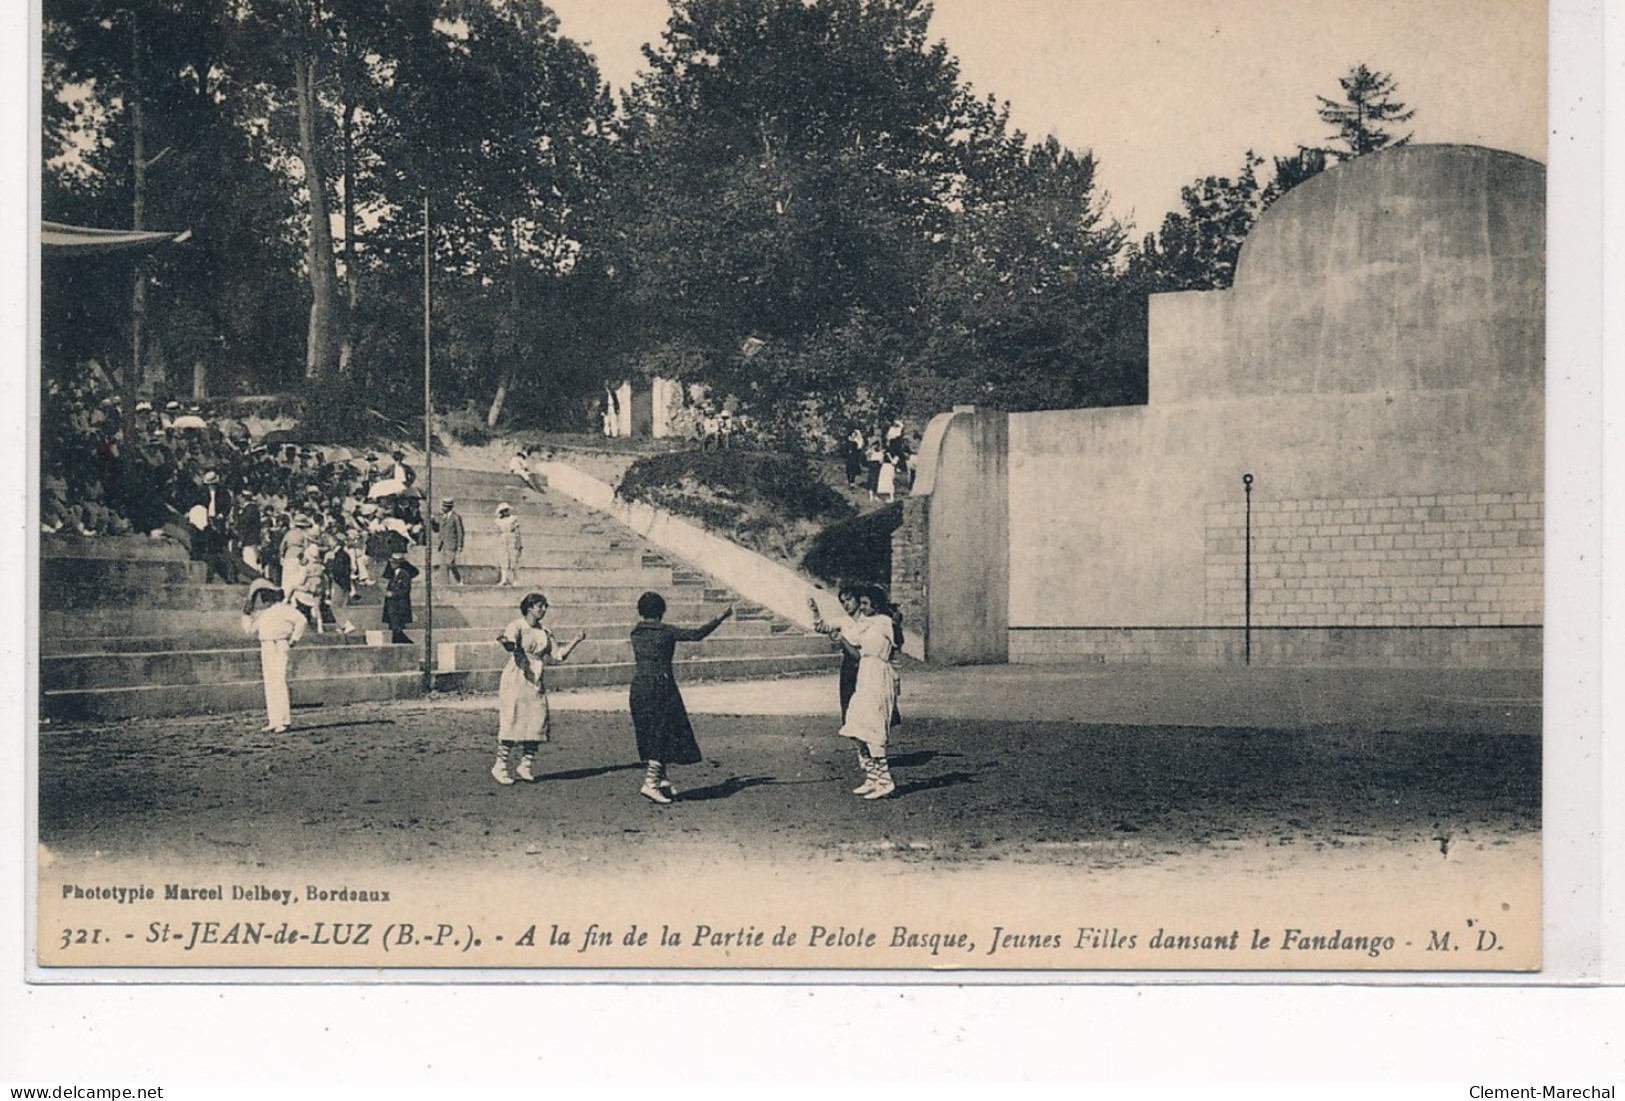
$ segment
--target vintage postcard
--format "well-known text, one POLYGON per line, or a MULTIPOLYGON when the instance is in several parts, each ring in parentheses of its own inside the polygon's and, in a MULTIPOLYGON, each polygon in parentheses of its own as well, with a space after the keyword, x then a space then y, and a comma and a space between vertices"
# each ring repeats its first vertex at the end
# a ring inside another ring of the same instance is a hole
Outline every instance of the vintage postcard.
POLYGON ((1107 972, 1541 974, 1548 536, 1547 6, 1540 0, 686 0, 477 0, 447 4, 43 2, 41 92, 30 875, 35 980, 345 969, 581 976, 589 972, 1094 975, 1107 972))

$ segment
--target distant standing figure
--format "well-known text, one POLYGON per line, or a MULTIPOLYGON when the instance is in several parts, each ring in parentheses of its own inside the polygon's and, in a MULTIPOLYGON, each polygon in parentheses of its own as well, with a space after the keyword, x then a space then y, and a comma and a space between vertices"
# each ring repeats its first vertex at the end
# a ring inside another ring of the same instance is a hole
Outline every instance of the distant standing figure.
POLYGON ((406 558, 406 550, 396 548, 381 573, 384 587, 383 621, 392 631, 391 643, 404 644, 412 641, 405 633, 405 629, 413 620, 411 596, 412 583, 419 571, 406 558))
POLYGON ((502 548, 503 558, 499 585, 513 587, 516 583, 516 575, 523 549, 522 535, 518 519, 513 513, 512 506, 503 501, 496 508, 495 526, 502 539, 502 548))
POLYGON ((644 763, 645 773, 640 795, 657 804, 669 804, 676 793, 666 774, 667 765, 699 763, 702 759, 671 665, 677 642, 703 640, 733 614, 732 605, 700 627, 674 627, 663 622, 667 602, 656 592, 645 592, 636 603, 640 621, 630 633, 636 668, 630 690, 630 708, 640 760, 644 763))
POLYGON ((550 712, 545 690, 544 665, 566 661, 586 635, 584 629, 562 650, 556 649, 552 634, 540 625, 549 607, 544 594, 532 592, 519 603, 520 616, 509 623, 497 639, 511 656, 502 673, 498 694, 499 729, 497 755, 490 774, 497 783, 506 786, 517 780, 534 783, 533 763, 540 743, 550 740, 550 712), (518 769, 510 774, 508 761, 516 744, 522 754, 518 769))
POLYGON ((901 418, 895 418, 885 431, 885 449, 888 454, 900 459, 906 452, 907 443, 906 432, 901 418))
POLYGON ((282 538, 279 549, 281 567, 280 582, 289 602, 293 601, 295 592, 299 589, 305 570, 304 564, 306 547, 315 540, 313 523, 308 516, 301 513, 292 517, 292 525, 282 538))
POLYGON ((880 472, 885 455, 877 435, 871 442, 865 454, 866 472, 866 487, 870 501, 878 497, 880 472))
POLYGON ((263 684, 268 722, 261 733, 284 733, 291 727, 291 702, 288 681, 288 671, 291 646, 302 639, 306 628, 306 619, 297 609, 283 601, 281 592, 262 580, 252 583, 244 611, 246 632, 260 639, 263 684))
POLYGON ((437 548, 445 568, 447 579, 460 586, 463 582, 460 570, 459 558, 466 541, 465 525, 462 516, 456 511, 454 498, 447 498, 442 501, 442 514, 432 520, 432 527, 438 533, 437 548))
POLYGON ((855 488, 858 480, 864 473, 864 464, 865 438, 861 429, 854 428, 846 439, 843 450, 844 470, 848 488, 855 488))

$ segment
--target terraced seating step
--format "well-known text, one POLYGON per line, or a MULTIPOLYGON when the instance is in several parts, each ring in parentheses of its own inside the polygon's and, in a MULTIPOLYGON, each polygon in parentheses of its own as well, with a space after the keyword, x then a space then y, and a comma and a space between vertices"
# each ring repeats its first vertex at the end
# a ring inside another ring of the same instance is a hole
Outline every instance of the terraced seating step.
MULTIPOLYGON (((257 643, 240 633, 235 617, 230 622, 208 621, 183 634, 161 635, 116 634, 112 635, 47 637, 41 639, 41 656, 68 656, 78 654, 131 653, 193 649, 257 648, 257 643)), ((585 628, 591 637, 628 635, 636 619, 635 613, 623 606, 606 606, 602 615, 583 614, 556 619, 550 614, 546 627, 564 642, 585 628)), ((437 618, 434 633, 436 643, 490 642, 516 613, 491 614, 488 623, 477 625, 462 623, 452 626, 437 618)), ((796 632, 787 624, 770 618, 757 620, 734 617, 707 641, 728 637, 757 637, 796 632)), ((310 631, 298 645, 302 648, 353 644, 355 636, 347 637, 330 628, 324 635, 310 631)), ((377 615, 349 615, 361 635, 380 629, 377 615)), ((672 618, 673 622, 700 622, 714 614, 714 608, 672 618)), ((419 641, 425 626, 420 621, 408 630, 419 641)))
MULTIPOLYGON (((184 714, 243 713, 245 722, 263 721, 263 684, 257 679, 187 686, 137 685, 44 692, 41 697, 42 713, 54 722, 91 722, 184 714)), ((423 674, 415 669, 409 672, 369 673, 324 677, 293 677, 289 683, 297 728, 319 722, 320 705, 338 706, 350 703, 421 698, 423 674)), ((839 666, 837 654, 719 658, 685 657, 680 653, 674 664, 680 681, 692 683, 708 680, 761 678, 832 671, 839 666)), ((565 665, 549 668, 549 686, 553 690, 630 684, 635 667, 630 663, 565 665)), ((435 678, 436 690, 495 694, 501 669, 445 673, 435 678)))
MULTIPOLYGON (((714 635, 701 643, 685 644, 695 646, 695 654, 708 658, 815 654, 824 655, 831 652, 831 643, 817 635, 785 635, 718 637, 714 635)), ((436 634, 436 671, 448 672, 466 670, 501 669, 510 661, 508 653, 494 640, 442 642, 436 634)), ((614 638, 597 639, 591 636, 580 644, 570 658, 570 662, 584 664, 624 663, 633 661, 629 634, 614 638)), ((568 637, 560 636, 560 644, 568 643, 568 637)), ((554 669, 549 665, 548 676, 554 669)))
MULTIPOLYGON (((195 648, 214 638, 241 641, 240 608, 208 611, 155 610, 113 606, 74 612, 46 611, 41 618, 41 650, 47 653, 118 649, 195 648), (129 641, 130 645, 94 645, 96 639, 129 641)), ((557 634, 585 628, 629 628, 636 620, 635 599, 565 601, 550 592, 551 609, 546 625, 557 634)), ((498 590, 509 597, 499 603, 448 605, 436 599, 435 632, 457 629, 499 630, 518 614, 516 590, 498 590)), ((724 607, 720 602, 707 603, 676 588, 667 592, 669 622, 686 625, 704 622, 724 607)), ((771 616, 748 605, 736 605, 736 616, 720 629, 725 633, 750 628, 786 627, 771 616)), ((378 599, 334 608, 339 621, 348 618, 361 628, 373 628, 380 623, 381 603, 378 599)), ((329 637, 308 632, 303 646, 329 637)), ((419 601, 417 629, 422 627, 423 606, 419 601)))
MULTIPOLYGON (((757 657, 683 657, 680 652, 673 664, 679 683, 692 683, 710 680, 754 679, 835 671, 839 665, 839 655, 834 653, 757 657)), ((635 666, 628 664, 578 665, 567 664, 548 668, 548 685, 552 690, 630 685, 635 666)), ((443 673, 435 679, 438 690, 494 694, 500 682, 501 669, 443 673)))
MULTIPOLYGON (((628 594, 633 601, 644 591, 674 588, 669 568, 626 567, 602 570, 546 567, 522 567, 517 573, 517 585, 505 588, 489 584, 437 585, 436 601, 457 605, 517 602, 514 588, 540 589, 552 600, 555 592, 576 594, 600 591, 628 594)), ((240 610, 247 593, 246 585, 175 583, 121 586, 65 581, 42 591, 45 606, 59 610, 138 605, 152 609, 240 610)), ((414 599, 422 600, 423 584, 421 577, 413 586, 414 599)))
MULTIPOLYGON (((628 684, 633 672, 629 640, 638 596, 652 588, 668 598, 668 622, 698 625, 732 602, 736 616, 704 642, 678 648, 679 676, 685 680, 773 676, 836 668, 839 658, 825 639, 808 634, 718 585, 693 564, 676 561, 618 523, 568 498, 524 485, 508 473, 439 469, 433 496, 456 498, 468 535, 459 558, 464 585, 451 584, 441 568, 433 576, 436 687, 492 693, 509 658, 492 636, 516 616, 519 599, 526 591, 544 591, 552 604, 547 626, 564 642, 584 628, 589 635, 567 664, 549 667, 552 688, 628 684), (516 585, 496 587, 504 539, 488 526, 497 501, 508 501, 520 516, 525 546, 516 585)), ((204 569, 173 542, 136 539, 105 541, 58 539, 42 554, 41 707, 53 719, 84 720, 263 708, 258 643, 240 633, 240 608, 247 586, 203 582, 204 569)), ((354 635, 309 632, 292 654, 291 681, 295 706, 412 697, 421 693, 426 578, 418 578, 413 594, 418 621, 409 628, 411 644, 391 645, 380 624, 382 596, 376 585, 364 587, 357 603, 336 602, 335 615, 358 628, 354 635)), ((427 557, 425 547, 408 552, 421 570, 427 557)))
MULTIPOLYGON (((102 688, 126 684, 160 684, 176 687, 178 692, 195 685, 259 678, 261 656, 257 645, 252 648, 60 655, 41 658, 41 683, 43 691, 102 688)), ((302 670, 318 670, 321 676, 394 673, 419 668, 422 656, 408 646, 372 647, 359 634, 350 636, 351 643, 310 648, 295 646, 289 666, 296 678, 302 670)))
POLYGON ((43 560, 61 557, 106 559, 124 561, 186 561, 188 557, 186 549, 170 539, 153 539, 146 535, 80 537, 45 534, 40 539, 40 553, 43 560))
MULTIPOLYGON (((244 721, 264 721, 263 683, 258 679, 184 686, 146 684, 41 693, 41 710, 45 717, 57 722, 114 721, 119 719, 236 712, 251 716, 244 721)), ((295 679, 290 682, 290 696, 295 708, 344 705, 351 703, 419 698, 423 695, 421 671, 384 673, 372 672, 339 677, 295 679)))

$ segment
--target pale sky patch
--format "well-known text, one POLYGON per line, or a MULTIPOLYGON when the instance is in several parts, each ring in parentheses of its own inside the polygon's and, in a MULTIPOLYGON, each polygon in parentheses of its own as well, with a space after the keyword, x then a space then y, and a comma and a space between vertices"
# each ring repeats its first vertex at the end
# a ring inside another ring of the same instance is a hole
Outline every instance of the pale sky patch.
MULTIPOLYGON (((1013 123, 1035 140, 1052 134, 1074 151, 1092 150, 1099 162, 1099 184, 1111 195, 1110 214, 1132 219, 1141 233, 1157 228, 1163 214, 1178 205, 1180 188, 1201 175, 1234 175, 1247 148, 1267 157, 1326 142, 1330 129, 1316 117, 1317 95, 1337 96, 1337 79, 1359 62, 1395 77, 1401 99, 1418 112, 1409 126, 1417 142, 1481 144, 1546 161, 1546 8, 1544 0, 936 0, 931 37, 946 41, 974 89, 1010 103, 1013 123)), ((586 44, 611 86, 624 89, 643 67, 641 44, 660 38, 669 10, 666 0, 549 0, 566 35, 586 44)))

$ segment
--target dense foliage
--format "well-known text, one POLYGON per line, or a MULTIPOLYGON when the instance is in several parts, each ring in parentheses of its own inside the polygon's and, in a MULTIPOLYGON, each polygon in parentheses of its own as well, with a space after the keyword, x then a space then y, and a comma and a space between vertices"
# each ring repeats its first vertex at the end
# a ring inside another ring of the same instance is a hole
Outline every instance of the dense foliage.
POLYGON ((649 504, 695 520, 742 543, 785 557, 794 548, 787 545, 764 546, 765 537, 798 542, 830 523, 848 518, 856 512, 851 503, 822 477, 813 460, 803 456, 766 452, 722 451, 683 451, 640 458, 627 469, 616 490, 624 500, 649 504))
POLYGON ((809 544, 802 561, 807 572, 831 585, 847 582, 869 583, 889 587, 892 583, 892 535, 902 523, 902 502, 895 502, 850 519, 833 524, 818 533, 809 544))
MULTIPOLYGON (((1276 194, 1325 166, 1320 152, 1277 159, 1274 181, 1261 185, 1251 152, 1236 177, 1208 177, 1185 190, 1184 206, 1138 247, 1104 211, 1093 156, 1013 131, 1006 107, 970 87, 944 44, 932 41, 926 0, 673 0, 663 36, 646 47, 646 69, 617 106, 588 55, 537 0, 44 0, 43 203, 45 217, 79 224, 192 230, 191 243, 143 258, 47 259, 43 272, 42 348, 46 370, 62 377, 95 364, 110 385, 136 362, 148 393, 182 397, 201 378, 213 394, 299 389, 329 422, 407 418, 422 399, 424 218, 428 216, 436 399, 444 406, 547 428, 584 429, 605 383, 652 375, 701 383, 713 400, 729 395, 758 440, 815 448, 899 412, 917 419, 961 401, 1017 410, 1145 401, 1145 296, 1150 291, 1228 286, 1243 236, 1276 194)), ((1346 102, 1322 107, 1354 154, 1384 143, 1385 125, 1409 119, 1389 77, 1359 67, 1343 84, 1346 102)))

